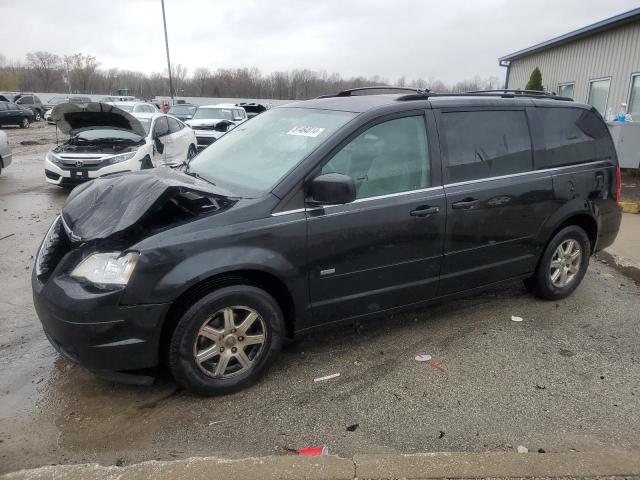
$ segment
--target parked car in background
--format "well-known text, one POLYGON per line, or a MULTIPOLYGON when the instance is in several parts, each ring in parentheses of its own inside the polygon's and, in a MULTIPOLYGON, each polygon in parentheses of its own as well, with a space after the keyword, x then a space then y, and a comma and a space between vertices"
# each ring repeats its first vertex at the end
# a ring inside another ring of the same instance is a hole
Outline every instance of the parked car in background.
POLYGON ((33 112, 30 108, 23 107, 12 102, 4 102, 0 101, 0 126, 7 125, 13 125, 18 126, 21 128, 28 128, 31 123, 35 121, 35 116, 33 112))
POLYGON ((31 109, 34 115, 34 120, 39 121, 43 118, 44 110, 44 106, 38 96, 32 93, 20 93, 15 95, 13 101, 18 105, 27 108, 31 109))
POLYGON ((133 102, 137 99, 133 96, 106 96, 99 100, 103 103, 108 103, 127 102, 133 102))
POLYGON ((225 394, 252 384, 265 372, 286 338, 300 332, 319 332, 333 324, 423 307, 501 283, 521 280, 540 298, 556 301, 572 294, 584 277, 592 254, 612 244, 621 225, 620 176, 616 153, 606 124, 593 107, 546 96, 480 93, 440 95, 417 91, 400 95, 351 95, 356 90, 275 108, 238 127, 182 167, 99 179, 72 193, 44 239, 32 270, 33 303, 49 341, 62 355, 93 370, 125 371, 158 366, 164 359, 175 379, 188 390, 205 395, 225 394))
POLYGON ((172 106, 167 113, 181 120, 182 121, 186 121, 191 119, 196 111, 197 107, 193 105, 189 104, 181 104, 172 106))
POLYGON ((198 107, 192 118, 186 122, 195 131, 198 144, 198 148, 204 148, 214 142, 226 133, 247 120, 247 115, 244 109, 233 104, 215 104, 217 105, 202 106, 198 107))
POLYGON ((262 104, 257 103, 253 102, 242 102, 235 105, 242 107, 246 112, 248 120, 266 111, 268 107, 262 104))
POLYGON ((0 174, 3 169, 7 167, 12 161, 12 151, 8 143, 7 136, 4 131, 0 130, 0 174))
POLYGON ((158 111, 154 104, 146 102, 128 101, 121 102, 115 102, 111 104, 125 111, 133 114, 144 113, 158 113, 158 111))
POLYGON ((69 103, 59 105, 52 110, 52 118, 62 132, 70 136, 67 141, 57 146, 47 153, 44 163, 46 182, 66 187, 71 187, 88 180, 109 174, 147 169, 169 163, 185 161, 196 155, 196 140, 193 131, 177 119, 158 113, 141 113, 139 118, 119 108, 109 104, 95 102, 81 105, 69 103))
POLYGON ((49 124, 53 124, 50 118, 50 112, 53 107, 62 103, 75 103, 80 104, 87 103, 91 102, 91 98, 86 96, 75 95, 77 96, 59 96, 50 98, 44 106, 45 112, 43 116, 44 120, 49 124))

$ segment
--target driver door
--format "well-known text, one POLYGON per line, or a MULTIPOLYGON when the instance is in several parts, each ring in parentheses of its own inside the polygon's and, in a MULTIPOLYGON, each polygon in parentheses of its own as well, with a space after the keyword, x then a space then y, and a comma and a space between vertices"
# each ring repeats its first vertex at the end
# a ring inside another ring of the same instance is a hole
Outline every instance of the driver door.
POLYGON ((320 324, 382 311, 432 298, 436 295, 441 265, 446 212, 445 194, 440 183, 438 159, 429 143, 424 112, 411 112, 382 119, 363 129, 322 167, 321 174, 338 173, 350 176, 356 183, 356 200, 349 204, 310 209, 307 214, 309 273, 309 281, 314 323, 320 324))
POLYGON ((166 116, 161 116, 154 121, 152 138, 154 142, 152 163, 156 166, 166 163, 167 153, 167 138, 169 134, 169 128, 167 118, 166 116))

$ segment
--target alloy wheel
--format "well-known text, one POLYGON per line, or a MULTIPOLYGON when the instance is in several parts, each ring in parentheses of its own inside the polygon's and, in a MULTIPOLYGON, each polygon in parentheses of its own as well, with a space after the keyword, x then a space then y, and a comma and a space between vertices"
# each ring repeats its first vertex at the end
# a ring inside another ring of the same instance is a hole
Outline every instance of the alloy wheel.
POLYGON ((582 250, 578 241, 574 239, 567 239, 560 244, 556 249, 552 257, 550 264, 549 273, 550 279, 553 285, 558 288, 563 288, 572 283, 580 270, 582 259, 582 250))
POLYGON ((222 379, 236 376, 252 368, 264 350, 267 332, 265 320, 258 312, 246 306, 231 306, 217 311, 202 324, 196 337, 193 348, 193 357, 196 364, 202 372, 211 377, 222 379))

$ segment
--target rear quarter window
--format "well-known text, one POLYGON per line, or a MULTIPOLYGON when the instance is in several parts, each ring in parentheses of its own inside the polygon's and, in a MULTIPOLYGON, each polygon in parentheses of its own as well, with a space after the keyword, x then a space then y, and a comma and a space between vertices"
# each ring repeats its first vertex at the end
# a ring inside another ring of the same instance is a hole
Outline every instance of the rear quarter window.
POLYGON ((443 112, 440 116, 444 134, 443 148, 447 161, 447 175, 449 183, 453 183, 531 171, 533 167, 532 158, 531 141, 525 111, 506 111, 487 111, 443 112))
POLYGON ((615 150, 606 125, 600 116, 589 110, 577 108, 556 108, 537 108, 538 116, 543 132, 543 149, 536 158, 536 168, 541 169, 558 167, 600 160, 615 158, 615 150))

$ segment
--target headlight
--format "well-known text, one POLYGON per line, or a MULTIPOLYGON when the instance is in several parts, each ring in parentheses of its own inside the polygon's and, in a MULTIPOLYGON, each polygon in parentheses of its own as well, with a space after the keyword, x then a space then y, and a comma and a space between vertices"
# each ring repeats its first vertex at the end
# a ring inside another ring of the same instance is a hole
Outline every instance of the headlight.
POLYGON ((106 164, 113 164, 129 160, 135 156, 137 152, 137 150, 132 150, 134 151, 128 152, 123 154, 115 155, 104 160, 105 165, 106 164))
POLYGON ((49 151, 46 156, 46 159, 51 162, 57 165, 61 165, 62 164, 61 160, 53 151, 49 151))
POLYGON ((120 252, 113 252, 109 253, 99 253, 93 254, 86 258, 72 271, 71 276, 80 279, 84 279, 92 283, 107 285, 126 285, 130 278, 136 265, 139 255, 138 253, 131 252, 124 254, 120 252))

